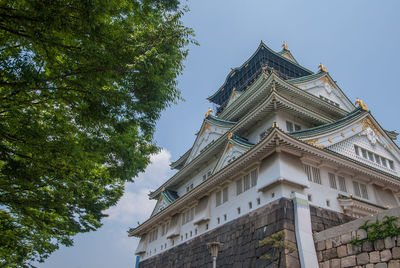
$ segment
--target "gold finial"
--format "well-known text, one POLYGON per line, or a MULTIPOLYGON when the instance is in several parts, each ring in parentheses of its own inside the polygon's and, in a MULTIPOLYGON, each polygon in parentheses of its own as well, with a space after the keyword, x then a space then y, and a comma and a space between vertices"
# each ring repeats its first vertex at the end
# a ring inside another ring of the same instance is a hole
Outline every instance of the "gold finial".
POLYGON ((212 109, 210 108, 209 108, 205 115, 205 119, 206 118, 212 113, 212 109))
POLYGON ((274 120, 273 125, 272 127, 277 128, 279 128, 278 123, 277 124, 276 120, 274 120))
POLYGON ((265 66, 262 66, 262 71, 266 74, 268 74, 268 69, 267 71, 268 66, 267 65, 263 65, 265 66))
POLYGON ((271 92, 276 92, 276 89, 274 84, 271 89, 271 92))
POLYGON ((232 138, 233 134, 231 131, 228 135, 228 139, 230 140, 232 138))
POLYGON ((361 100, 357 98, 355 102, 356 105, 357 103, 359 108, 360 107, 364 110, 368 112, 369 110, 365 103, 361 100))
POLYGON ((284 41, 282 45, 283 49, 287 51, 289 51, 288 47, 285 41, 284 41))
POLYGON ((165 187, 162 187, 161 192, 164 192, 165 191, 165 187))
POLYGON ((327 72, 327 70, 325 66, 321 63, 318 65, 319 70, 323 72, 327 72))

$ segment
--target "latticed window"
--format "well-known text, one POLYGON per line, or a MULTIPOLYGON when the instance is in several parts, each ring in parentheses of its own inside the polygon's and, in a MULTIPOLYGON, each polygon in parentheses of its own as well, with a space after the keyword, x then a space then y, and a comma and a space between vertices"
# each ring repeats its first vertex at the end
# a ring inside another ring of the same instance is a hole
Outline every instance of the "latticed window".
POLYGON ((251 187, 253 187, 257 185, 258 173, 257 168, 255 171, 254 169, 251 173, 251 187))
POLYGON ((368 199, 368 195, 367 188, 365 184, 360 184, 361 196, 366 199, 368 199))
POLYGON ((236 181, 236 190, 237 195, 242 194, 240 193, 244 192, 257 185, 258 175, 258 170, 256 169, 249 173, 243 176, 243 177, 236 181))
POLYGON ((306 175, 307 175, 308 180, 318 184, 322 184, 320 172, 320 169, 315 167, 312 167, 308 165, 304 165, 306 175))
POLYGON ((337 185, 335 175, 331 173, 328 173, 329 179, 330 187, 334 189, 337 189, 337 185))
POLYGON ((359 183, 355 181, 353 181, 354 194, 359 197, 361 197, 360 186, 359 188, 359 183))
POLYGON ((305 171, 308 179, 310 181, 312 181, 311 167, 308 165, 303 166, 305 167, 305 171))
POLYGON ((340 176, 338 176, 339 185, 339 189, 340 191, 347 192, 346 182, 344 177, 340 176))

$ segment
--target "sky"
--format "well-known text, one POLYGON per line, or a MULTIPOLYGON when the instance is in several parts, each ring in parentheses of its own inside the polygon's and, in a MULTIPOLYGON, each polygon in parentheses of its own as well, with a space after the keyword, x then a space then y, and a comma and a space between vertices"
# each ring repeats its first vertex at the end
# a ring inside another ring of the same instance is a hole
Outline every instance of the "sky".
POLYGON ((184 101, 165 110, 158 122, 155 137, 156 144, 163 149, 151 158, 152 162, 145 171, 136 178, 134 183, 127 185, 125 194, 116 207, 106 211, 110 216, 104 220, 104 226, 95 232, 77 235, 73 247, 62 247, 37 267, 78 268, 135 267, 135 250, 139 240, 127 237, 127 230, 146 220, 151 213, 155 203, 146 197, 150 190, 154 190, 174 173, 169 167, 170 162, 176 160, 193 145, 195 134, 200 127, 206 111, 212 106, 206 99, 222 85, 231 69, 239 66, 249 58, 257 48, 261 40, 273 50, 280 51, 282 42, 286 42, 292 54, 301 65, 312 71, 317 72, 319 62, 323 63, 330 74, 350 100, 361 99, 365 102, 372 114, 385 129, 400 131, 400 88, 399 84, 400 70, 400 54, 398 50, 400 42, 400 1, 339 0, 335 1, 313 0, 302 1, 298 0, 275 1, 265 0, 203 0, 183 2, 191 9, 183 18, 184 24, 194 29, 199 46, 191 45, 183 73, 178 79, 184 101))

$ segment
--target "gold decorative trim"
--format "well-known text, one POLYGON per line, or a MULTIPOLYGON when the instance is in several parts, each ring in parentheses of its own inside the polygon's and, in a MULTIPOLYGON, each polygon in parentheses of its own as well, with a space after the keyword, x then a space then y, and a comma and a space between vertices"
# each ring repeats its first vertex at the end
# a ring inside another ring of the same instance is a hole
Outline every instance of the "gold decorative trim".
POLYGON ((355 102, 356 106, 357 104, 359 108, 360 107, 364 110, 368 112, 369 110, 365 103, 361 100, 357 98, 355 102))
POLYGON ((328 141, 332 143, 333 141, 334 140, 330 137, 329 136, 328 141))
POLYGON ((282 45, 283 49, 287 51, 289 51, 289 49, 285 41, 284 41, 282 45))
POLYGON ((209 123, 205 123, 204 126, 201 131, 199 135, 200 136, 202 136, 206 130, 210 130, 211 129, 211 125, 209 123))
POLYGON ((210 107, 206 113, 204 118, 206 118, 212 113, 212 109, 210 107))
POLYGON ((355 128, 353 126, 352 131, 355 132, 355 128))
POLYGON ((327 72, 327 70, 325 66, 321 63, 318 65, 319 70, 323 72, 327 72))
POLYGON ((316 146, 316 144, 319 140, 319 138, 317 138, 313 139, 304 141, 306 143, 311 145, 316 146))
POLYGON ((345 137, 344 133, 341 133, 341 136, 344 137, 345 137))
POLYGON ((228 139, 230 140, 232 138, 233 134, 231 131, 228 135, 228 139))
POLYGON ((371 128, 375 133, 378 137, 383 136, 382 132, 379 129, 371 120, 369 117, 364 117, 363 119, 356 123, 361 124, 362 124, 362 130, 364 130, 368 128, 371 128))

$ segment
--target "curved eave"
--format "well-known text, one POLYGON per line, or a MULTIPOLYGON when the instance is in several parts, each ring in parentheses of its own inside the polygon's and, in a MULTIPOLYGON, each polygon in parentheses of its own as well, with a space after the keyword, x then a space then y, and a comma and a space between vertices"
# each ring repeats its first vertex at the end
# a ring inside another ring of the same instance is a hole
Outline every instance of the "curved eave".
POLYGON ((344 117, 334 122, 315 127, 300 131, 292 132, 291 135, 298 138, 306 138, 313 137, 334 131, 335 130, 342 128, 357 121, 361 119, 368 114, 368 112, 363 110, 360 107, 354 110, 344 117))
POLYGON ((261 42, 259 46, 256 51, 252 54, 248 60, 243 63, 240 67, 237 67, 231 70, 227 76, 222 86, 212 95, 206 99, 214 103, 213 99, 219 92, 223 90, 226 85, 228 81, 233 75, 235 73, 242 70, 257 54, 260 50, 265 49, 279 57, 291 64, 292 64, 306 72, 313 74, 313 72, 295 62, 294 62, 283 56, 278 52, 276 52, 271 49, 262 41, 261 42))
POLYGON ((393 175, 329 150, 317 148, 298 139, 286 133, 278 128, 274 127, 269 129, 264 138, 249 150, 214 174, 207 180, 203 182, 187 194, 180 197, 172 204, 144 222, 127 235, 132 236, 139 236, 149 230, 155 224, 169 215, 177 213, 181 209, 192 203, 194 199, 200 199, 203 195, 208 195, 210 190, 223 183, 228 178, 230 178, 249 165, 249 163, 263 159, 275 151, 278 146, 281 148, 286 146, 290 149, 292 153, 298 151, 302 156, 302 152, 318 156, 324 160, 331 161, 340 166, 356 170, 363 173, 373 176, 400 190, 400 177, 393 175))
POLYGON ((178 169, 182 168, 185 163, 187 160, 191 152, 192 148, 191 148, 183 154, 179 159, 174 162, 173 161, 170 165, 171 169, 178 169))
POLYGON ((228 128, 234 125, 235 123, 235 122, 224 120, 216 116, 210 114, 204 119, 211 124, 225 128, 228 128))
POLYGON ((229 140, 233 143, 240 146, 245 148, 248 149, 249 149, 254 146, 254 144, 243 138, 237 135, 235 135, 229 140))

